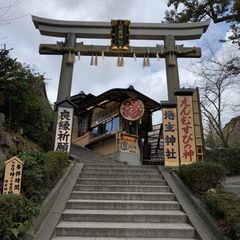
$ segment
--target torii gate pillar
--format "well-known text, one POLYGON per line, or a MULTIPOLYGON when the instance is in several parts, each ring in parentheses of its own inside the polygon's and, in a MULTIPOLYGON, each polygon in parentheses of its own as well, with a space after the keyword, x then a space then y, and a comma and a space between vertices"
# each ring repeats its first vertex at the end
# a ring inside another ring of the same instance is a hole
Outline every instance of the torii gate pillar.
MULTIPOLYGON (((70 98, 71 94, 72 79, 73 71, 74 64, 69 64, 68 61, 69 53, 64 53, 62 59, 61 71, 60 76, 59 84, 58 89, 57 103, 58 103, 67 99, 70 98)), ((69 48, 74 48, 75 46, 76 39, 76 35, 73 33, 68 33, 65 39, 65 46, 69 48)))
MULTIPOLYGON (((178 67, 177 59, 175 55, 173 56, 172 56, 169 54, 167 55, 166 56, 165 64, 166 66, 167 82, 168 96, 168 100, 171 101, 175 100, 174 92, 175 90, 180 88, 179 78, 178 67), (175 64, 171 65, 169 64, 171 60, 171 57, 174 57, 175 64)), ((175 44, 175 38, 173 35, 169 35, 164 37, 164 44, 166 51, 177 48, 176 47, 175 44)))

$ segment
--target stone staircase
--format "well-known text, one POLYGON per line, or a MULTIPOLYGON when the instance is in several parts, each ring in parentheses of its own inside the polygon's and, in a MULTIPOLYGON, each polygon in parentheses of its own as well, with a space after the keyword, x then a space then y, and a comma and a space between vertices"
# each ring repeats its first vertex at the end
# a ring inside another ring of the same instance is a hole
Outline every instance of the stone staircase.
MULTIPOLYGON (((55 229, 53 240, 121 240, 125 239, 136 240, 181 240, 185 239, 191 240, 196 239, 195 230, 188 222, 188 218, 181 208, 170 188, 156 166, 131 166, 102 157, 98 162, 94 158, 94 154, 88 158, 79 156, 84 155, 84 151, 79 155, 76 150, 75 157, 81 157, 77 160, 85 164, 67 202, 63 213, 60 220, 55 229)), ((86 155, 90 156, 89 151, 86 155)))
POLYGON ((106 164, 112 163, 110 164, 126 164, 126 162, 120 162, 107 156, 96 152, 86 148, 75 145, 72 145, 71 148, 71 154, 74 158, 74 160, 80 163, 86 163, 97 164, 101 163, 106 164))

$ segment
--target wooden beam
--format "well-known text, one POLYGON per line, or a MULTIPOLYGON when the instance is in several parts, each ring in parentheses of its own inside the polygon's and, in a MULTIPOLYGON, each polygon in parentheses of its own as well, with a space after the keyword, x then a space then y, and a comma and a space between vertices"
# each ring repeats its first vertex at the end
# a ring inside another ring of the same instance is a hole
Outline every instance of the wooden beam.
POLYGON ((169 54, 173 54, 178 57, 191 58, 197 58, 201 57, 201 49, 196 47, 187 47, 177 46, 173 49, 165 50, 164 46, 158 45, 155 47, 130 47, 128 51, 119 51, 111 50, 109 46, 97 45, 85 45, 82 43, 76 43, 74 48, 70 48, 64 47, 63 42, 55 44, 40 44, 39 49, 39 54, 52 55, 61 55, 65 53, 70 52, 74 53, 77 55, 80 50, 81 56, 100 56, 103 54, 107 57, 115 57, 121 55, 125 57, 135 57, 133 56, 140 57, 149 56, 149 58, 156 58, 158 57, 163 58, 169 54))

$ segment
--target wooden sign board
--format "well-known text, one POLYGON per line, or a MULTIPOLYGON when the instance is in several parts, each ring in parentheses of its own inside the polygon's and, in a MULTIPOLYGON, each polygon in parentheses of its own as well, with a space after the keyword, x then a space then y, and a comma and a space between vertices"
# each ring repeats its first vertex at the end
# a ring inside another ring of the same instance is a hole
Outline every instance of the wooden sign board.
POLYGON ((137 152, 137 143, 138 137, 136 136, 126 134, 122 133, 118 133, 117 136, 117 141, 116 139, 117 145, 117 150, 123 152, 133 153, 136 154, 137 152))
POLYGON ((179 95, 181 96, 177 96, 177 103, 178 117, 179 139, 180 153, 180 157, 181 165, 186 164, 190 164, 196 162, 196 150, 195 135, 194 124, 193 105, 192 96, 186 95, 179 95))
POLYGON ((128 50, 129 48, 129 47, 130 21, 128 20, 112 20, 111 23, 111 50, 124 51, 128 50))
POLYGON ((6 161, 5 162, 5 172, 3 188, 3 195, 11 194, 15 194, 19 195, 21 190, 22 173, 23 163, 19 158, 15 157, 14 157, 6 161))
POLYGON ((179 155, 178 138, 177 117, 177 112, 176 107, 172 108, 162 108, 163 120, 163 131, 164 151, 164 164, 165 166, 174 167, 178 167, 179 165, 179 155))
POLYGON ((120 112, 123 118, 124 118, 129 121, 136 121, 140 119, 144 114, 145 109, 142 101, 138 99, 134 99, 130 98, 123 101, 120 107, 120 112))

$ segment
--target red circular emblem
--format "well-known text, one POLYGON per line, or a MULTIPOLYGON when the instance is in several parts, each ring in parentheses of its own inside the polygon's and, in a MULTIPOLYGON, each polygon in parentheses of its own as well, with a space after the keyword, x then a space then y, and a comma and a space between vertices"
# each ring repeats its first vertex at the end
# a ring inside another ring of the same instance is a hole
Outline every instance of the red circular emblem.
POLYGON ((143 116, 144 112, 144 105, 142 101, 141 100, 131 99, 128 99, 124 100, 120 107, 120 112, 122 116, 123 117, 128 120, 131 121, 135 121, 139 119, 143 116))

